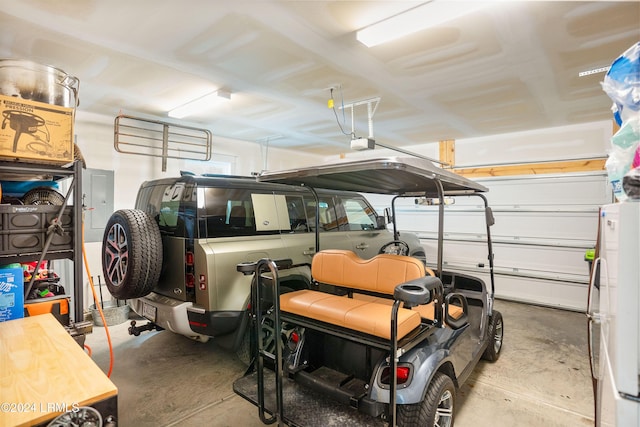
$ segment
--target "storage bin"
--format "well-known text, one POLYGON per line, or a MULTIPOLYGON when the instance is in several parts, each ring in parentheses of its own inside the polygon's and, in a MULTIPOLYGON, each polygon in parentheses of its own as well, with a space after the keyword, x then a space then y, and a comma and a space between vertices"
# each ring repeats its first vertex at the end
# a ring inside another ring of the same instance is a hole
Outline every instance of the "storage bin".
POLYGON ((24 301, 24 317, 28 317, 50 313, 64 326, 68 326, 70 323, 69 306, 69 298, 64 296, 56 297, 24 301))
MULTIPOLYGON (((1 205, 0 210, 0 264, 3 256, 7 257, 12 256, 29 258, 27 254, 37 254, 43 250, 46 239, 46 234, 52 220, 56 218, 60 210, 60 206, 44 205, 1 205)), ((61 225, 64 231, 62 235, 54 234, 45 259, 58 259, 67 257, 73 250, 73 206, 67 206, 64 210, 61 220, 61 225)))

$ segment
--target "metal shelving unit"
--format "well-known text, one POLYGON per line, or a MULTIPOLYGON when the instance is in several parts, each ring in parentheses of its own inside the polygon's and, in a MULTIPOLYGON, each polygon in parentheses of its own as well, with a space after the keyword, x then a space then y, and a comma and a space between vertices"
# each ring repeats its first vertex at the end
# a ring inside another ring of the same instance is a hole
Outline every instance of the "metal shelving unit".
POLYGON ((34 205, 0 205, 0 264, 36 262, 42 259, 49 260, 70 259, 73 263, 73 282, 64 282, 73 289, 66 288, 66 294, 72 297, 70 310, 73 314, 73 321, 78 322, 83 320, 83 293, 82 280, 83 276, 82 263, 82 162, 76 161, 69 165, 60 166, 34 163, 0 161, 0 181, 37 180, 71 181, 65 197, 67 201, 66 206, 34 205), (55 223, 58 217, 64 218, 59 223, 55 223))

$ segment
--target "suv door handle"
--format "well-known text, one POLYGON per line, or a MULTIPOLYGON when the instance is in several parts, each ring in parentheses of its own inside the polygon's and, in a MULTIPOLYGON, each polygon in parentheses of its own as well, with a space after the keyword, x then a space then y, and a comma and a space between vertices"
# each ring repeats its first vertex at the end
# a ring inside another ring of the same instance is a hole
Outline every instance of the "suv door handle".
POLYGON ((311 256, 315 254, 316 252, 315 250, 311 249, 309 250, 307 250, 303 251, 303 255, 306 255, 311 256))
POLYGON ((368 248, 369 246, 369 245, 365 243, 361 243, 355 246, 357 249, 364 250, 368 248))

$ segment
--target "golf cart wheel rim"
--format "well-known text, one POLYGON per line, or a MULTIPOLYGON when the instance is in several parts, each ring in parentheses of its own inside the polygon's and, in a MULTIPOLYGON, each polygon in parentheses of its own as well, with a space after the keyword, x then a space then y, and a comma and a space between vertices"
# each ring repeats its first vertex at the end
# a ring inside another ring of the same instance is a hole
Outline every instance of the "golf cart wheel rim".
POLYGON ((115 286, 120 286, 125 278, 127 271, 129 246, 125 229, 120 224, 116 223, 110 229, 107 236, 105 250, 105 260, 107 276, 111 283, 115 286))
POLYGON ((502 345, 503 335, 503 323, 501 319, 496 325, 495 327, 494 340, 494 350, 496 354, 500 351, 502 345))
POLYGON ((445 390, 442 394, 439 401, 434 422, 434 427, 449 427, 452 425, 453 415, 453 395, 449 390, 445 390))

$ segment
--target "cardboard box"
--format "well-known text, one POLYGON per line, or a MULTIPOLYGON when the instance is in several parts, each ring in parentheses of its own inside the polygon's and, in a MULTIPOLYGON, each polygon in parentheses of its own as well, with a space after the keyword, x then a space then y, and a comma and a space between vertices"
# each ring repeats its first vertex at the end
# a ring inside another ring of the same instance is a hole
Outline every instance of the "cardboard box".
POLYGON ((7 158, 32 162, 56 164, 64 164, 73 161, 73 129, 74 109, 45 103, 27 100, 15 97, 0 95, 0 113, 2 117, 0 128, 0 158, 7 158))
POLYGON ((0 322, 24 317, 24 301, 23 270, 20 268, 10 268, 8 269, 0 269, 0 322))

